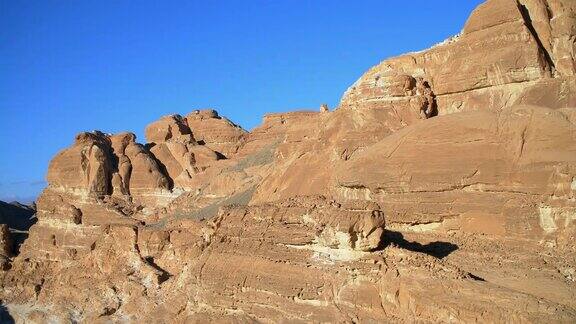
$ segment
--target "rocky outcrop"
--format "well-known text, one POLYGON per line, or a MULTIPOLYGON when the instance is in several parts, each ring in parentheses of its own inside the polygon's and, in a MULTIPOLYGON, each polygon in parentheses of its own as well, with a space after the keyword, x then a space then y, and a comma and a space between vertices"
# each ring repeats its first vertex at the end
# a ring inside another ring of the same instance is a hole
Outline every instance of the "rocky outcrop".
POLYGON ((576 204, 576 113, 574 63, 574 4, 565 0, 488 0, 474 11, 460 35, 428 50, 389 59, 370 69, 345 93, 339 108, 267 114, 261 126, 248 133, 211 109, 164 117, 146 127, 146 144, 137 144, 135 134, 80 133, 72 146, 59 153, 49 165, 48 186, 37 201, 37 219, 18 255, 5 257, 8 271, 0 271, 0 298, 16 321, 57 322, 282 322, 573 322, 576 318, 576 204))
POLYGON ((355 156, 338 171, 336 195, 356 198, 365 197, 378 202, 386 213, 388 222, 400 227, 424 230, 450 230, 506 236, 520 236, 531 239, 559 235, 570 227, 576 213, 575 192, 572 185, 576 169, 576 125, 567 120, 562 112, 534 106, 517 106, 497 113, 481 112, 469 112, 439 117, 425 123, 418 123, 399 131, 355 156))
POLYGON ((203 168, 208 166, 219 158, 218 154, 205 146, 198 145, 185 119, 178 115, 164 116, 158 121, 147 126, 146 131, 146 137, 149 143, 150 151, 161 164, 163 166, 165 173, 172 183, 171 187, 182 188, 187 188, 193 175, 203 168))
POLYGON ((427 96, 414 89, 418 78, 428 83, 434 99, 427 104, 434 104, 440 115, 469 110, 487 110, 496 111, 519 104, 530 104, 555 108, 576 106, 575 55, 574 37, 576 37, 575 7, 571 1, 549 0, 536 1, 490 0, 479 6, 473 13, 460 34, 430 49, 386 60, 373 67, 349 88, 342 98, 341 105, 344 109, 385 110, 386 130, 394 131, 417 121, 427 96))
POLYGON ((73 146, 60 152, 51 162, 48 171, 47 178, 48 182, 52 185, 74 190, 81 191, 86 194, 103 195, 110 194, 112 190, 110 182, 110 178, 112 171, 110 145, 109 138, 104 134, 100 132, 82 133, 76 136, 75 142, 73 146))
POLYGON ((505 249, 488 240, 451 237, 458 245, 442 242, 448 237, 427 237, 441 241, 420 245, 392 233, 383 233, 384 219, 376 204, 363 201, 350 201, 344 204, 320 197, 305 197, 271 204, 223 208, 211 221, 182 218, 154 226, 108 225, 94 238, 90 248, 67 259, 65 268, 57 262, 47 263, 35 258, 26 263, 18 262, 5 278, 5 292, 10 294, 9 312, 15 319, 95 321, 153 321, 166 322, 215 320, 260 321, 292 320, 322 322, 352 321, 415 320, 445 321, 455 317, 464 320, 498 321, 506 319, 521 321, 569 320, 574 317, 573 292, 560 280, 547 282, 553 294, 530 288, 526 283, 541 279, 541 272, 558 268, 568 275, 570 271, 562 262, 562 255, 548 258, 546 265, 539 264, 538 254, 530 252, 539 248, 531 243, 513 244, 505 249), (506 271, 487 272, 488 281, 482 277, 487 266, 526 251, 531 257, 520 266, 517 262, 499 266, 506 271), (509 271, 522 280, 513 285, 500 282, 509 271), (31 300, 50 308, 38 308, 27 303, 31 300), (452 253, 459 245, 466 254, 452 253), (83 269, 87 276, 77 274, 77 269, 83 269), (61 286, 65 281, 71 289, 61 286))
POLYGON ((114 194, 119 195, 131 194, 134 198, 148 201, 159 192, 170 189, 170 182, 161 170, 159 164, 150 153, 140 144, 136 143, 134 134, 128 133, 119 134, 113 136, 97 131, 91 133, 82 133, 78 135, 73 146, 62 151, 50 162, 47 177, 49 188, 71 193, 84 197, 101 197, 114 194))
POLYGON ((220 157, 229 158, 237 153, 247 132, 237 125, 228 120, 227 118, 219 116, 215 110, 210 109, 204 110, 196 110, 186 115, 186 120, 188 125, 195 135, 196 140, 221 155, 220 157))

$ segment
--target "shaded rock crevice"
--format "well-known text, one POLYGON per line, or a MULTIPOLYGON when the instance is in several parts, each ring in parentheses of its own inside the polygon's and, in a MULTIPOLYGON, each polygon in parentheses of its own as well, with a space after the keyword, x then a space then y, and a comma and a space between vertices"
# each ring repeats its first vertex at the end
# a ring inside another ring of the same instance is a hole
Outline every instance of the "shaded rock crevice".
MULTIPOLYGON (((528 7, 518 2, 518 7, 525 22, 526 26, 534 38, 542 55, 545 62, 544 62, 551 76, 555 75, 556 73, 555 63, 554 62, 551 55, 548 50, 544 45, 533 24, 528 7)), ((549 15, 550 13, 549 8, 546 2, 546 9, 549 15)))

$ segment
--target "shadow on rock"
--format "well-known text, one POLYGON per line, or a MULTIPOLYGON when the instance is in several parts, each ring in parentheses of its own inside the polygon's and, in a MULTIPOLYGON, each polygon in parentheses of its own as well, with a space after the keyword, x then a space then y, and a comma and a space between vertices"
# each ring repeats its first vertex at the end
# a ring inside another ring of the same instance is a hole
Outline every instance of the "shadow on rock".
POLYGON ((401 248, 411 251, 415 252, 424 253, 439 259, 441 259, 447 256, 459 248, 457 245, 449 242, 440 242, 442 241, 431 242, 427 244, 423 244, 416 242, 407 241, 404 237, 402 233, 393 231, 386 230, 383 235, 383 239, 381 243, 382 249, 390 244, 393 244, 401 248))
POLYGON ((5 305, 1 305, 0 303, 0 323, 5 324, 11 324, 15 323, 15 321, 8 311, 8 310, 5 305))

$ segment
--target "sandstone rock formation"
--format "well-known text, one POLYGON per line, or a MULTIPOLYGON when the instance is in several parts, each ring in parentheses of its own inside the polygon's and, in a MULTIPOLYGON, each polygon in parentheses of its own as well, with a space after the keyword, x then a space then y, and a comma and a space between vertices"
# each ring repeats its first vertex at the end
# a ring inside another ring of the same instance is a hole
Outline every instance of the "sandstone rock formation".
POLYGON ((224 117, 220 117, 216 111, 212 109, 196 110, 186 116, 187 123, 195 135, 196 140, 200 143, 219 153, 223 157, 230 158, 237 153, 243 139, 247 133, 239 126, 233 123, 224 117))
POLYGON ((576 209, 573 183, 576 172, 576 125, 569 121, 562 112, 535 106, 515 106, 497 113, 482 111, 466 112, 444 116, 400 130, 355 156, 337 172, 337 194, 346 197, 368 197, 383 206, 388 222, 409 227, 415 223, 424 224, 429 228, 466 231, 466 232, 530 238, 559 234, 571 228, 572 214, 576 209))
POLYGON ((416 90, 416 79, 420 78, 429 84, 434 94, 439 115, 471 110, 487 110, 496 111, 520 104, 530 104, 558 108, 576 106, 575 60, 576 56, 574 41, 576 22, 574 18, 576 7, 573 1, 549 0, 501 0, 485 2, 474 11, 460 34, 426 51, 411 53, 384 61, 372 68, 350 87, 342 99, 341 106, 364 110, 381 109, 384 105, 386 113, 387 128, 394 131, 416 121, 424 98, 416 90))
MULTIPOLYGON (((488 0, 473 12, 461 34, 430 49, 386 60, 369 70, 344 95, 338 109, 267 114, 261 125, 248 133, 213 110, 195 110, 185 116, 167 115, 146 127, 146 144, 137 144, 134 133, 107 134, 96 132, 78 134, 75 143, 52 159, 47 176, 49 184, 37 201, 37 219, 17 256, 4 258, 12 264, 0 273, 0 299, 16 321, 103 322, 456 322, 575 322, 576 316, 576 65, 575 61, 576 5, 569 0, 488 0)), ((4 231, 0 231, 0 242, 8 242, 4 231)))

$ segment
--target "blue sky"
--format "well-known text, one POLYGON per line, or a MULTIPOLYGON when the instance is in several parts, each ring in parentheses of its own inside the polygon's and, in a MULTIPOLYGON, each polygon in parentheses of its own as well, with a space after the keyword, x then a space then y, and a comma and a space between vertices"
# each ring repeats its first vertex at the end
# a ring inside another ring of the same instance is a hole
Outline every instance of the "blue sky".
POLYGON ((184 114, 198 108, 211 107, 247 129, 257 126, 265 113, 311 108, 316 110, 323 101, 335 107, 343 91, 371 66, 388 57, 426 48, 460 31, 470 13, 481 1, 477 0, 395 1, 312 1, 294 0, 272 1, 251 0, 225 1, 114 1, 66 0, 18 1, 0 0, 0 200, 27 200, 37 195, 45 185, 43 181, 49 161, 58 151, 70 145, 78 132, 98 129, 106 132, 133 131, 142 142, 144 126, 163 115, 174 113, 184 114))

